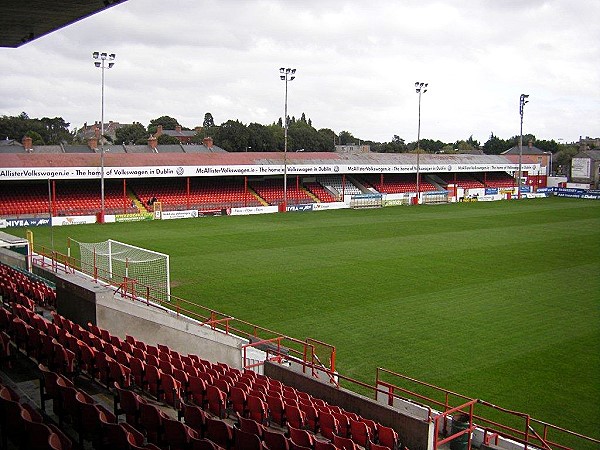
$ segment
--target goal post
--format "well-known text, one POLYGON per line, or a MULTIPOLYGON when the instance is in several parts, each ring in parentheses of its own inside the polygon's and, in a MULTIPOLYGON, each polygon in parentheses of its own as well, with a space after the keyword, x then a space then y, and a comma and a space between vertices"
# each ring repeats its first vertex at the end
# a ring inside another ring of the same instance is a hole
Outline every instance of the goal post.
POLYGON ((170 278, 169 255, 110 239, 106 241, 94 243, 86 243, 70 239, 70 242, 76 243, 79 247, 81 270, 89 275, 93 275, 106 280, 115 285, 119 285, 125 281, 135 280, 138 285, 137 291, 141 295, 147 289, 150 297, 163 301, 170 301, 170 278))

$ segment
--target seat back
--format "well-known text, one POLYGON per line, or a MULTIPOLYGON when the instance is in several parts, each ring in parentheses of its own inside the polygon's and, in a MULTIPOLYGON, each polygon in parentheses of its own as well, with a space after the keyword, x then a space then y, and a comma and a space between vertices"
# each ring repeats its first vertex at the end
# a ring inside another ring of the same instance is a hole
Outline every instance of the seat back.
POLYGON ((357 444, 363 447, 367 447, 371 439, 370 431, 366 424, 363 422, 351 420, 350 423, 350 429, 351 439, 357 444))
POLYGON ((263 432, 263 441, 266 447, 270 450, 289 450, 289 442, 285 435, 277 431, 266 428, 263 432))
POLYGON ((357 450, 356 444, 351 439, 335 435, 334 434, 333 439, 333 444, 341 450, 357 450))
POLYGON ((235 436, 235 450, 262 450, 262 442, 260 438, 256 435, 250 432, 245 431, 241 429, 236 429, 235 436))
POLYGON ((219 419, 214 418, 207 418, 206 423, 206 433, 205 437, 221 447, 228 449, 230 448, 233 441, 233 428, 225 422, 219 419))
POLYGON ((305 447, 310 447, 311 449, 314 445, 314 437, 311 433, 306 430, 293 427, 288 425, 290 439, 297 445, 305 447))
POLYGON ((388 427, 378 424, 377 427, 378 443, 389 448, 389 449, 394 450, 398 448, 399 440, 398 433, 392 428, 388 427))
POLYGON ((267 395, 267 405, 268 407, 270 420, 276 423, 282 427, 285 423, 285 409, 283 401, 281 397, 277 397, 272 395, 267 395))
POLYGON ((206 394, 208 405, 208 411, 220 418, 224 418, 225 414, 226 400, 226 396, 220 389, 213 385, 209 385, 206 390, 206 394))
POLYGON ((331 413, 325 412, 321 412, 319 416, 319 420, 321 433, 324 437, 330 440, 333 440, 333 436, 339 434, 339 424, 336 418, 331 413))
POLYGON ((266 403, 262 401, 259 397, 252 395, 247 396, 247 404, 249 417, 258 422, 262 424, 266 423, 267 417, 267 407, 266 403))

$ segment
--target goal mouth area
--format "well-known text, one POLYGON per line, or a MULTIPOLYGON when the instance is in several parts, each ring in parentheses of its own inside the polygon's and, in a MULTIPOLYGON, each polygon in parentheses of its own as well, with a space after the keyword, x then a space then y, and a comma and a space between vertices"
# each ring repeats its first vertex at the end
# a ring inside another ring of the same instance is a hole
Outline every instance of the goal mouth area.
POLYGON ((146 291, 148 296, 160 301, 170 301, 170 282, 169 255, 129 244, 110 239, 105 241, 91 243, 78 241, 70 238, 68 246, 70 257, 71 255, 71 245, 74 244, 79 252, 79 258, 82 272, 101 278, 114 285, 120 285, 126 282, 133 282, 138 285, 137 291, 146 291))

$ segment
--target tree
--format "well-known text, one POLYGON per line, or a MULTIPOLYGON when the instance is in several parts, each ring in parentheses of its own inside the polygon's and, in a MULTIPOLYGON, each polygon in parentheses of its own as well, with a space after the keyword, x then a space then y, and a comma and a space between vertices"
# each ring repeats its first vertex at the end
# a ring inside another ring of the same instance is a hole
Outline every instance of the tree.
POLYGON ((253 151, 268 152, 277 150, 277 140, 275 136, 268 126, 256 123, 252 123, 247 126, 248 132, 248 144, 249 150, 253 151))
POLYGON ((274 124, 267 126, 270 132, 275 143, 275 151, 284 151, 284 131, 283 127, 279 124, 274 124))
POLYGON ((180 143, 179 139, 176 138, 176 137, 165 134, 161 134, 157 139, 157 143, 160 145, 176 145, 180 143))
MULTIPOLYGON (((421 152, 426 153, 435 153, 439 152, 443 149, 446 144, 438 140, 426 139, 421 139, 418 146, 421 152)), ((407 150, 411 152, 417 150, 417 142, 413 142, 407 145, 407 150)))
POLYGON ((474 149, 478 149, 480 146, 480 142, 474 139, 472 135, 470 135, 470 136, 466 141, 466 143, 472 147, 474 149))
POLYGON ((579 151, 578 145, 560 145, 560 150, 553 154, 553 167, 554 171, 558 174, 567 175, 570 173, 571 160, 579 151))
POLYGON ((338 143, 339 145, 343 145, 356 144, 358 140, 349 132, 347 131, 341 131, 339 134, 338 138, 339 142, 338 143))
POLYGON ((507 150, 511 147, 510 143, 507 141, 499 138, 492 133, 491 132, 490 138, 484 143, 483 148, 485 154, 494 155, 498 155, 507 150))
POLYGON ((151 120, 146 130, 152 134, 155 134, 159 125, 162 125, 163 129, 168 130, 173 130, 179 125, 178 120, 174 118, 169 116, 162 116, 158 118, 151 120))
POLYGON ((230 152, 241 152, 245 151, 248 144, 249 133, 248 130, 244 124, 237 120, 228 120, 219 127, 214 137, 213 137, 217 145, 230 152))
POLYGON ((386 153, 402 153, 407 151, 407 146, 404 140, 395 134, 390 142, 381 144, 375 143, 372 146, 372 150, 379 152, 386 153))
POLYGON ((69 143, 73 141, 73 136, 68 129, 70 124, 64 121, 61 117, 36 119, 30 118, 24 111, 18 116, 2 116, 0 119, 0 138, 11 138, 19 141, 29 132, 36 132, 45 143, 56 145, 63 143, 69 143))
MULTIPOLYGON (((473 144, 468 141, 460 140, 455 142, 453 148, 460 153, 468 153, 472 152, 475 148, 478 148, 478 145, 474 146, 473 144)), ((470 138, 471 142, 477 142, 472 140, 472 137, 470 138)))
POLYGON ((535 146, 544 151, 547 152, 555 153, 559 151, 559 145, 556 141, 552 140, 548 141, 549 140, 539 140, 535 142, 535 146))
POLYGON ((65 122, 62 117, 55 117, 53 118, 43 117, 40 121, 45 130, 45 140, 48 144, 55 145, 72 142, 73 138, 73 134, 69 130, 70 123, 65 122))
MULTIPOLYGON (((336 140, 337 138, 334 131, 330 129, 326 128, 318 129, 318 132, 321 144, 322 151, 335 151, 336 140)), ((310 119, 309 124, 310 126, 310 119)))
POLYGON ((205 113, 205 114, 202 127, 204 128, 202 129, 209 129, 215 126, 214 120, 212 114, 209 112, 205 113))
POLYGON ((43 138, 42 137, 38 132, 34 131, 29 131, 24 135, 30 137, 32 140, 32 145, 40 146, 41 145, 46 145, 43 138))
POLYGON ((295 151, 323 151, 328 147, 328 143, 324 141, 316 130, 305 122, 300 120, 289 125, 288 130, 288 150, 295 151))
POLYGON ((144 126, 140 123, 135 122, 130 125, 126 125, 117 129, 115 133, 115 142, 118 144, 124 144, 128 145, 137 144, 146 144, 149 134, 144 126))

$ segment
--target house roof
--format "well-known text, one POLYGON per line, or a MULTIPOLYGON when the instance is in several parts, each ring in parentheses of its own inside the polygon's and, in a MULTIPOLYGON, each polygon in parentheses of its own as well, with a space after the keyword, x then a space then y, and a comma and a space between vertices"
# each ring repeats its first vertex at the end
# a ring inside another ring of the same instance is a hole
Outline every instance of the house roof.
MULTIPOLYGON (((192 154, 213 153, 227 153, 223 148, 214 145, 210 148, 202 144, 181 144, 157 145, 155 150, 148 145, 135 145, 111 144, 104 146, 105 153, 122 154, 126 153, 133 154, 172 153, 188 153, 192 154)), ((100 154, 100 146, 95 150, 84 144, 75 144, 73 145, 34 145, 31 152, 41 156, 45 154, 100 154)), ((0 153, 4 154, 19 153, 27 153, 23 145, 14 140, 2 140, 0 143, 0 153)))
MULTIPOLYGON (((534 146, 524 145, 522 147, 522 154, 527 155, 542 155, 546 152, 534 146)), ((520 152, 519 146, 515 146, 506 151, 501 153, 503 155, 518 155, 520 152)))
MULTIPOLYGON (((148 146, 127 146, 127 153, 118 153, 107 150, 104 159, 106 167, 181 166, 240 165, 259 165, 282 164, 285 159, 288 165, 348 164, 352 165, 403 164, 416 164, 416 154, 408 153, 391 154, 383 153, 345 154, 326 152, 264 152, 216 153, 212 152, 194 153, 168 153, 163 152, 153 153, 148 146), (143 147, 145 152, 134 152, 132 148, 143 147)), ((27 167, 75 167, 98 166, 99 153, 66 153, 56 154, 12 153, 2 155, 2 166, 6 168, 27 167)), ((453 164, 469 165, 486 164, 507 164, 511 162, 499 155, 478 155, 456 154, 451 155, 429 154, 420 154, 420 164, 435 164, 443 167, 453 164)))
POLYGON ((175 137, 188 137, 190 138, 195 136, 196 135, 196 131, 190 130, 162 130, 162 134, 164 134, 175 137))
POLYGON ((593 160, 600 160, 600 149, 595 149, 591 150, 587 150, 581 151, 573 157, 575 158, 579 158, 588 157, 593 160))

